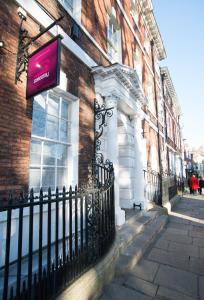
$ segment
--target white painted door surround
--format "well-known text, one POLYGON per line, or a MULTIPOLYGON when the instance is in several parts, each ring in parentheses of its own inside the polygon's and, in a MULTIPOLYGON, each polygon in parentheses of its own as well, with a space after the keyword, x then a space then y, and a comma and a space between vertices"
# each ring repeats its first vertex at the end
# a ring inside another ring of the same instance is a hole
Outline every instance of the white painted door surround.
POLYGON ((113 113, 112 117, 108 120, 107 141, 107 148, 106 152, 107 154, 107 158, 113 163, 115 175, 114 192, 115 190, 115 210, 116 224, 120 226, 121 225, 125 222, 125 214, 124 210, 121 210, 121 207, 119 201, 119 153, 117 137, 117 108, 118 98, 113 95, 110 97, 106 97, 106 102, 107 108, 112 107, 113 107, 113 113))
POLYGON ((143 174, 144 160, 146 148, 143 141, 141 124, 142 114, 141 105, 146 103, 145 97, 136 72, 135 70, 119 64, 115 64, 108 67, 97 67, 93 68, 93 72, 95 81, 95 90, 97 100, 101 101, 102 98, 107 107, 113 107, 113 116, 107 120, 106 141, 106 148, 104 152, 105 156, 113 162, 115 171, 115 202, 116 224, 121 226, 125 221, 125 212, 120 208, 132 208, 134 203, 138 204, 142 202, 142 208, 146 208, 144 197, 144 179, 143 174))
POLYGON ((120 206, 123 208, 133 208, 133 204, 135 200, 134 188, 135 182, 135 169, 136 161, 135 152, 134 129, 130 119, 123 113, 118 111, 118 122, 117 135, 119 154, 119 190, 120 206))

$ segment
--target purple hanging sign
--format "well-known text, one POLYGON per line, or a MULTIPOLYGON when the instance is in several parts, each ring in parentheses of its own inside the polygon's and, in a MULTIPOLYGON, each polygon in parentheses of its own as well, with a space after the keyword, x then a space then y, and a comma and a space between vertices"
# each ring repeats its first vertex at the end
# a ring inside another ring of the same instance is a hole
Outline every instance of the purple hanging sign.
POLYGON ((36 95, 44 91, 52 88, 59 85, 60 69, 61 40, 61 36, 57 36, 30 55, 28 60, 27 81, 27 86, 26 97, 27 99, 36 95))

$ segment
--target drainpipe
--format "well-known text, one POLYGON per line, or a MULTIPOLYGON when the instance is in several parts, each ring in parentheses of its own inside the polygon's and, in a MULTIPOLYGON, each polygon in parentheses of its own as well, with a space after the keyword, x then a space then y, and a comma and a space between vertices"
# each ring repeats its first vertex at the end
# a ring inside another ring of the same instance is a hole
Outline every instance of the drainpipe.
POLYGON ((159 160, 160 178, 160 185, 161 199, 160 199, 158 204, 162 206, 162 170, 161 153, 160 135, 159 123, 158 112, 158 99, 157 94, 156 77, 155 65, 154 52, 154 42, 152 39, 151 44, 151 50, 152 66, 154 77, 153 76, 154 86, 154 94, 156 109, 157 125, 158 131, 157 135, 158 145, 158 156, 159 160))

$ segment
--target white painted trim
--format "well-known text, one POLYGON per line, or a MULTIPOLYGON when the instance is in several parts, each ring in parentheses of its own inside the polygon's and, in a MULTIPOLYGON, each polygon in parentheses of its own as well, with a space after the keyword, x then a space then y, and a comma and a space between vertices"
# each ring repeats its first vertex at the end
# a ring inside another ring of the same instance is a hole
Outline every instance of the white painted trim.
POLYGON ((70 186, 71 184, 74 188, 75 185, 78 185, 78 166, 79 168, 78 160, 79 154, 78 156, 79 146, 79 99, 77 99, 77 101, 72 102, 71 113, 71 122, 72 126, 71 131, 71 145, 72 145, 70 153, 71 156, 70 163, 72 177, 69 183, 70 186))
POLYGON ((71 99, 71 101, 75 101, 79 100, 78 97, 77 97, 74 95, 68 92, 63 90, 58 87, 57 87, 52 90, 55 92, 59 95, 65 98, 70 101, 71 99))

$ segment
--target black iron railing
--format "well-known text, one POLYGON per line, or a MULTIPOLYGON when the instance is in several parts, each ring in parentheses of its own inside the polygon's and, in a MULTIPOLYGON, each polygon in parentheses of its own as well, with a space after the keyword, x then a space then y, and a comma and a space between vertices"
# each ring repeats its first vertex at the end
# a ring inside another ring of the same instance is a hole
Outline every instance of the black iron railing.
POLYGON ((182 177, 174 175, 174 178, 173 185, 169 187, 169 191, 168 189, 169 195, 169 200, 176 196, 179 193, 177 192, 182 193, 184 192, 184 181, 182 177))
POLYGON ((156 204, 161 205, 162 200, 161 197, 162 197, 161 190, 161 175, 158 173, 154 171, 150 170, 143 170, 144 172, 145 190, 145 200, 146 198, 149 202, 153 202, 156 204))
POLYGON ((181 193, 185 192, 184 191, 185 182, 184 184, 184 178, 183 178, 180 176, 176 176, 175 180, 177 187, 177 191, 181 193))
POLYGON ((19 199, 15 199, 10 195, 8 205, 0 208, 1 226, 2 233, 0 239, 4 240, 1 244, 1 263, 0 274, 3 282, 0 292, 0 299, 6 300, 19 299, 29 300, 40 299, 52 299, 63 288, 68 285, 96 262, 108 249, 114 240, 115 232, 114 205, 114 175, 113 168, 111 164, 102 165, 94 164, 93 170, 94 176, 90 177, 89 185, 80 189, 71 187, 67 191, 64 187, 62 191, 57 190, 53 193, 50 188, 46 194, 41 190, 37 197, 31 189, 29 196, 25 196, 21 195, 19 199))

